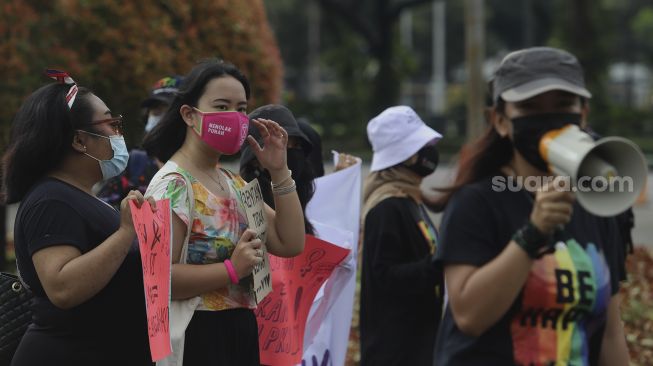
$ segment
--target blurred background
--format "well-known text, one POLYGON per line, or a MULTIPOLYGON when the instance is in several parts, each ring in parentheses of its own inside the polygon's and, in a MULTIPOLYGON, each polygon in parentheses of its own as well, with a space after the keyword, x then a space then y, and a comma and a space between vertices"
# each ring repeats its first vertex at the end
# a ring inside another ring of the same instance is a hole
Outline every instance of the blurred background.
POLYGON ((647 153, 653 153, 653 101, 651 71, 653 59, 653 3, 639 0, 534 0, 398 1, 384 0, 358 1, 324 0, 314 1, 278 0, 266 2, 269 19, 277 38, 284 65, 284 99, 299 115, 305 115, 321 127, 328 145, 346 145, 350 150, 365 147, 365 123, 372 116, 391 104, 401 103, 413 106, 427 123, 445 135, 441 147, 447 153, 457 152, 463 142, 477 134, 485 127, 479 110, 484 100, 484 84, 506 52, 528 46, 548 45, 567 49, 578 56, 585 69, 587 82, 593 94, 591 124, 599 133, 623 135, 635 139, 647 153))
MULTIPOLYGON (((187 73, 197 61, 211 56, 234 62, 250 79, 253 89, 249 110, 268 103, 286 103, 297 117, 304 117, 322 134, 325 159, 329 158, 331 149, 352 153, 369 162, 371 151, 364 130, 369 119, 389 105, 404 104, 412 106, 428 124, 446 136, 439 144, 445 167, 463 146, 486 128, 483 112, 486 101, 486 85, 496 65, 510 50, 539 45, 561 47, 577 55, 583 65, 588 87, 593 94, 589 124, 600 134, 625 136, 635 141, 653 162, 653 3, 649 0, 327 0, 155 0, 119 2, 107 0, 0 0, 0 109, 0 148, 5 151, 12 118, 25 96, 50 81, 42 74, 46 67, 68 71, 80 85, 92 88, 114 112, 124 115, 128 146, 138 146, 143 136, 145 121, 140 105, 154 83, 164 76, 187 73)), ((623 312, 634 364, 653 365, 653 259, 641 246, 629 260, 630 282, 623 290, 626 300, 623 312)), ((8 222, 8 232, 0 224, 0 266, 12 263, 11 226, 13 212, 0 207, 0 223, 8 222)), ((650 239, 653 234, 653 211, 644 196, 636 210, 637 224, 645 229, 637 238, 650 239)), ((350 365, 356 362, 356 342, 353 338, 350 365)), ((649 239, 635 243, 653 246, 649 239)))
POLYGON ((413 106, 424 120, 446 136, 441 147, 447 155, 455 154, 462 144, 484 128, 481 110, 484 100, 485 84, 498 62, 509 50, 538 45, 562 47, 577 55, 585 68, 587 81, 594 96, 591 102, 591 124, 599 133, 622 135, 633 139, 648 153, 653 153, 653 3, 645 0, 476 0, 454 1, 430 0, 222 0, 211 1, 149 0, 118 3, 110 0, 1 0, 0 5, 0 70, 3 74, 0 91, 0 143, 6 143, 9 124, 21 101, 32 91, 48 82, 42 72, 47 67, 66 69, 82 85, 91 87, 112 109, 126 116, 128 143, 133 146, 141 140, 144 123, 139 104, 155 81, 166 75, 186 73, 198 59, 215 56, 233 62, 247 73, 254 88, 250 109, 269 102, 282 102, 321 131, 328 152, 332 147, 365 155, 368 149, 364 126, 371 117, 389 105, 401 103, 413 106))

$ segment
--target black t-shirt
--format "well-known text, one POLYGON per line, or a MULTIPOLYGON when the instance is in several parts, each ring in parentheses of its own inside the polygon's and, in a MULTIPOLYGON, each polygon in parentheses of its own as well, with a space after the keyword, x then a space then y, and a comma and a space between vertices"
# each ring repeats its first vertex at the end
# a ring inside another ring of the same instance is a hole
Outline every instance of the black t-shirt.
MULTIPOLYGON (((35 295, 32 304, 33 322, 23 339, 13 361, 13 365, 151 365, 147 332, 147 326, 140 257, 136 241, 116 273, 107 285, 97 294, 86 302, 67 310, 59 309, 47 298, 32 261, 32 255, 40 249, 56 245, 68 245, 76 247, 83 255, 98 246, 118 229, 120 222, 119 213, 98 199, 64 182, 49 177, 36 185, 24 199, 19 208, 15 224, 15 242, 18 267, 23 279, 35 295)), ((94 273, 87 273, 90 278, 94 273)))
POLYGON ((360 316, 361 350, 361 365, 412 365, 416 366, 432 364, 434 343, 442 307, 442 297, 437 295, 443 282, 441 268, 434 264, 432 255, 437 239, 434 229, 416 203, 407 198, 389 198, 382 201, 369 211, 365 219, 362 266, 360 316))
MULTIPOLYGON (((620 275, 610 269, 619 268, 617 256, 604 256, 604 250, 611 254, 621 244, 615 219, 604 219, 592 215, 575 203, 572 220, 557 238, 556 251, 535 261, 523 289, 507 313, 495 324, 477 338, 463 334, 456 325, 449 306, 447 306, 438 336, 435 359, 436 365, 550 365, 555 364, 590 365, 595 363, 598 353, 594 347, 599 347, 605 325, 607 306, 611 296, 618 291, 620 275)), ((502 252, 514 233, 528 221, 533 204, 531 195, 525 191, 497 190, 490 178, 466 186, 454 194, 444 213, 441 226, 441 243, 437 258, 447 264, 466 264, 482 267, 502 252)))

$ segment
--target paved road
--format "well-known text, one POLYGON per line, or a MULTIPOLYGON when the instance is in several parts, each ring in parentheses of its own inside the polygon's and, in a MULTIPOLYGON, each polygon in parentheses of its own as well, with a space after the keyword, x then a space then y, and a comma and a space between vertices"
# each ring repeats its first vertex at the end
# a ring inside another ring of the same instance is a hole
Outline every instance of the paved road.
MULTIPOLYGON (((653 173, 650 172, 648 176, 647 191, 647 196, 649 200, 636 204, 634 208, 636 225, 633 234, 633 239, 636 245, 645 245, 653 249, 653 207, 650 201, 653 197, 653 173)), ((434 187, 443 187, 450 183, 453 179, 453 169, 446 166, 441 166, 435 173, 425 179, 422 185, 423 191, 428 191, 434 187)), ((8 236, 13 237, 13 221, 15 217, 16 209, 16 205, 10 206, 7 214, 8 236)), ((433 213, 432 217, 437 226, 440 221, 440 214, 433 213)), ((226 167, 233 170, 238 170, 234 163, 227 163, 226 167)), ((365 164, 363 168, 364 177, 369 171, 369 165, 365 164)), ((332 172, 332 166, 327 166, 325 171, 332 172)))

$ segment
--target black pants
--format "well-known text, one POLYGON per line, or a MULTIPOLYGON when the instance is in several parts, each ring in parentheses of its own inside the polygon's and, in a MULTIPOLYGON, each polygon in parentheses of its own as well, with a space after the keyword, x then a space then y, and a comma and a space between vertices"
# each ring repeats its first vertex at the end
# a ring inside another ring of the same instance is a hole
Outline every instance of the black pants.
POLYGON ((258 338, 258 328, 254 312, 249 309, 232 309, 220 311, 196 311, 186 331, 184 350, 184 366, 260 366, 258 338))

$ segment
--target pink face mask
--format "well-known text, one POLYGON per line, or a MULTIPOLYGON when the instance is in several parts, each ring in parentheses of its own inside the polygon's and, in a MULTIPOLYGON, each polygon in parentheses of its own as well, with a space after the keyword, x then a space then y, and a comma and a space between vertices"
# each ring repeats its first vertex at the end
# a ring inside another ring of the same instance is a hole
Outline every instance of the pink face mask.
POLYGON ((196 108, 193 108, 202 116, 199 127, 201 132, 196 128, 194 129, 201 139, 213 149, 222 154, 231 155, 237 153, 240 149, 248 134, 249 118, 245 114, 235 111, 213 112, 203 112, 196 108))

